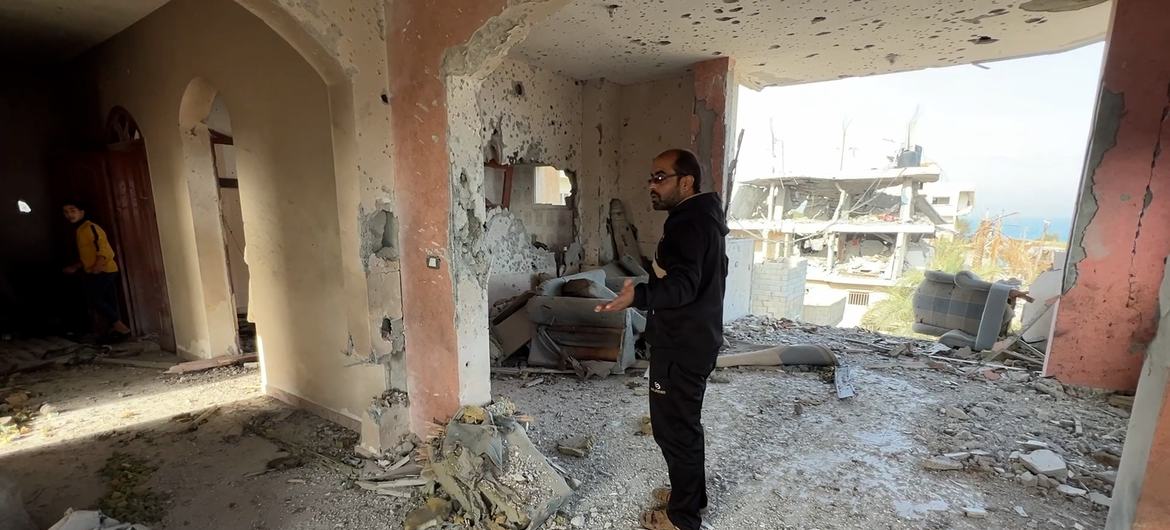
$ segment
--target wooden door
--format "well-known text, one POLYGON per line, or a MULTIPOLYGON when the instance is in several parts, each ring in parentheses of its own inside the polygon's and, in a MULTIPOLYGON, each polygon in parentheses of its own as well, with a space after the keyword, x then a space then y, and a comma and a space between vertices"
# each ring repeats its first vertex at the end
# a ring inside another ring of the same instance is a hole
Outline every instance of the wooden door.
POLYGON ((144 143, 141 139, 110 145, 105 155, 109 190, 113 205, 113 217, 116 235, 113 239, 118 245, 118 253, 131 324, 137 335, 157 335, 159 346, 168 351, 175 351, 175 342, 157 221, 144 143))

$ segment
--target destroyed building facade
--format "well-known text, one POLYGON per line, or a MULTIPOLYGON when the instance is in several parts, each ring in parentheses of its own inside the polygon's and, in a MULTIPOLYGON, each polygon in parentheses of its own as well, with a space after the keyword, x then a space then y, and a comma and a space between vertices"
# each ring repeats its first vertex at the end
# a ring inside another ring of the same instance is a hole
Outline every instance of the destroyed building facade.
POLYGON ((907 269, 925 270, 931 258, 933 239, 954 236, 957 219, 973 208, 973 190, 940 181, 941 170, 936 166, 914 166, 823 176, 789 176, 746 179, 738 185, 732 201, 729 226, 735 235, 756 241, 757 261, 804 260, 807 304, 817 324, 857 326, 866 309, 883 298, 885 289, 896 284, 907 269), (823 318, 815 313, 819 307, 838 308, 823 318), (940 214, 934 203, 948 207, 940 214))
MULTIPOLYGON (((816 4, 679 1, 661 5, 564 0, 478 1, 113 0, 80 3, 102 9, 5 6, 4 50, 16 71, 2 93, 17 136, 4 163, 5 297, 36 301, 55 290, 45 271, 56 261, 54 218, 67 190, 88 194, 96 212, 110 219, 129 273, 125 289, 135 328, 192 360, 240 351, 239 311, 255 324, 265 392, 359 431, 370 450, 490 398, 491 305, 536 286, 541 275, 605 266, 621 259, 618 245, 651 257, 664 214, 650 210, 645 194, 645 168, 654 154, 671 147, 693 148, 706 166, 706 188, 728 196, 735 150, 736 87, 789 84, 1048 53, 1110 38, 1098 110, 1045 371, 1070 384, 1135 389, 1154 352, 1160 284, 1170 246, 1169 166, 1160 162, 1170 61, 1164 55, 1170 19, 1159 0, 1032 0, 1008 8, 993 0, 976 0, 960 8, 923 0, 901 0, 878 7, 843 1, 816 4), (239 195, 243 253, 232 249, 222 218, 231 193, 239 195), (610 231, 614 198, 637 233, 628 239, 610 231), (234 189, 216 155, 230 140, 234 154, 234 189), (220 105, 231 118, 228 139, 212 117, 220 105), (409 400, 382 400, 388 392, 404 393, 409 400), (232 260, 247 263, 246 282, 232 260)), ((813 277, 858 276, 887 283, 920 257, 915 242, 941 231, 927 201, 913 198, 915 174, 900 174, 897 214, 857 199, 878 219, 846 224, 828 200, 795 201, 798 193, 853 197, 887 176, 804 179, 782 205, 781 225, 793 239, 773 253, 808 252, 826 263, 813 277), (879 248, 896 256, 887 264, 865 259, 879 248)), ((1135 520, 1168 515, 1170 484, 1152 479, 1115 507, 1135 520)), ((1157 429, 1136 469, 1164 477, 1170 436, 1157 429)), ((1134 417, 1158 426, 1155 406, 1170 400, 1163 383, 1147 391, 1152 415, 1139 407, 1134 417)), ((34 321, 49 311, 41 301, 19 316, 34 321)))

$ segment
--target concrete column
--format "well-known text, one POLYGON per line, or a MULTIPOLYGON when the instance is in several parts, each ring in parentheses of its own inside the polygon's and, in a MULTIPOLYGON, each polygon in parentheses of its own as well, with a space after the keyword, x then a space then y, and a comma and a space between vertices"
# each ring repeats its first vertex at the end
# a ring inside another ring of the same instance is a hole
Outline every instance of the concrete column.
MULTIPOLYGON (((458 0, 400 0, 389 3, 387 37, 396 196, 403 198, 399 205, 402 292, 405 330, 405 359, 412 431, 425 436, 430 421, 444 421, 461 407, 461 386, 472 382, 461 381, 460 358, 456 327, 455 283, 451 267, 452 249, 452 183, 449 173, 451 164, 448 146, 448 106, 444 75, 444 53, 451 47, 465 43, 491 17, 502 12, 506 0, 483 0, 469 3, 458 0)), ((489 384, 486 369, 475 383, 489 384)))
POLYGON ((1067 383, 1109 389, 1135 389, 1139 377, 1144 356, 1157 328, 1157 289, 1165 267, 1163 260, 1170 251, 1170 164, 1162 158, 1170 144, 1170 92, 1170 55, 1156 51, 1170 49, 1170 15, 1163 0, 1115 0, 1113 15, 1092 138, 1090 142, 1065 273, 1064 292, 1057 309, 1045 372, 1067 383))
POLYGON ((715 191, 725 198, 729 197, 731 191, 725 177, 735 150, 734 139, 736 135, 735 117, 738 88, 734 73, 735 63, 731 57, 722 57, 695 64, 693 68, 694 74, 695 101, 691 124, 691 147, 697 155, 706 175, 703 191, 715 191))

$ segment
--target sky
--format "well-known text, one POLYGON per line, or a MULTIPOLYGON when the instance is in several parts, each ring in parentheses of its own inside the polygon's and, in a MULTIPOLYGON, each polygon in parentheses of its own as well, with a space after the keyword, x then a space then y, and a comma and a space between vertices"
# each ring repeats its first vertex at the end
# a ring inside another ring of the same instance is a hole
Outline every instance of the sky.
POLYGON ((740 181, 772 175, 823 174, 837 172, 841 164, 842 129, 845 124, 845 170, 888 167, 887 158, 905 144, 910 122, 917 109, 917 121, 910 135, 911 143, 923 146, 925 159, 941 167, 943 181, 973 183, 976 190, 976 214, 1018 213, 1021 217, 1071 218, 1080 181, 1099 82, 1104 43, 1098 43, 1063 53, 982 64, 988 69, 966 65, 758 90, 740 88, 737 127, 745 131, 735 178, 740 181), (771 129, 775 129, 775 158, 771 129))

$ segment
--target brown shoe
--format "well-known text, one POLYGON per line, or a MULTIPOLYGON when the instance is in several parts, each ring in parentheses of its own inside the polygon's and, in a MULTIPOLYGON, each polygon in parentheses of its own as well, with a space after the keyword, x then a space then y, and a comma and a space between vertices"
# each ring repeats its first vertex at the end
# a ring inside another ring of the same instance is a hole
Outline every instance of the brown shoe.
POLYGON ((658 509, 645 512, 641 515, 640 522, 643 529, 650 530, 681 530, 671 522, 665 510, 658 509))
POLYGON ((651 495, 657 509, 658 508, 664 507, 669 503, 671 491, 671 488, 667 487, 659 487, 652 490, 651 495))

